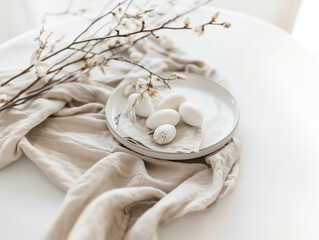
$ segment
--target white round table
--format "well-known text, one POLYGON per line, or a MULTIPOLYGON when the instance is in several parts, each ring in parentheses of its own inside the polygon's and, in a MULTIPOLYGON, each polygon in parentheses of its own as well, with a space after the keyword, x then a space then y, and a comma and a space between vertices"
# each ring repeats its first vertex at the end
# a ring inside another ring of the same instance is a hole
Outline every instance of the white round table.
MULTIPOLYGON (((318 98, 319 81, 315 65, 315 58, 297 43, 285 32, 267 23, 252 17, 227 10, 221 10, 220 20, 224 19, 232 23, 232 27, 228 30, 215 27, 207 28, 204 36, 198 39, 191 34, 170 33, 179 45, 195 56, 201 58, 214 67, 227 79, 230 90, 238 102, 241 112, 241 120, 236 134, 242 142, 243 148, 239 181, 234 191, 220 201, 211 209, 201 213, 192 214, 172 222, 162 229, 159 234, 160 240, 193 239, 207 240, 262 239, 282 240, 319 239, 318 225, 319 221, 319 117, 318 98)), ((0 239, 39 239, 54 219, 63 200, 64 193, 52 185, 30 160, 24 157, 0 171, 0 239)), ((7 42, 0 47, 0 70, 19 67, 27 65, 32 51, 31 45, 35 30, 7 42)))

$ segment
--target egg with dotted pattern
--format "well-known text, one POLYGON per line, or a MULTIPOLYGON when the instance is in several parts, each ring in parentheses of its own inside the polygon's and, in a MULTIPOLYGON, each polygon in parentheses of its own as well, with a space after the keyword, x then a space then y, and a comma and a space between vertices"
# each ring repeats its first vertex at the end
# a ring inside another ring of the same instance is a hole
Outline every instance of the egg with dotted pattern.
POLYGON ((173 125, 169 124, 166 124, 162 125, 157 128, 156 129, 153 135, 153 138, 156 143, 163 145, 163 144, 167 144, 171 142, 172 142, 176 135, 176 129, 173 125))

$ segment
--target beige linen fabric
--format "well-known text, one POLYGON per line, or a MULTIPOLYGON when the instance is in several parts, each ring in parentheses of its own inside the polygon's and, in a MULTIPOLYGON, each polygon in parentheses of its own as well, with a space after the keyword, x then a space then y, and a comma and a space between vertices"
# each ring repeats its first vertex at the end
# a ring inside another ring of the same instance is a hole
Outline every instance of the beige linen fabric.
POLYGON ((139 117, 137 116, 136 122, 132 122, 129 118, 126 109, 120 116, 117 132, 123 137, 138 145, 154 150, 175 153, 195 153, 199 152, 202 137, 201 136, 201 127, 193 127, 185 123, 181 120, 176 126, 176 135, 173 141, 165 146, 157 144, 153 139, 153 135, 148 134, 151 130, 146 125, 146 118, 139 117))
MULTIPOLYGON (((139 155, 121 146, 112 136, 106 127, 104 111, 105 103, 115 87, 122 81, 130 80, 148 75, 137 67, 126 64, 111 63, 109 73, 104 77, 95 75, 93 81, 88 84, 75 82, 57 86, 32 101, 0 113, 0 169, 15 161, 24 153, 42 170, 55 185, 68 193, 56 220, 45 236, 44 239, 152 239, 157 239, 157 228, 176 218, 191 212, 202 210, 210 206, 231 190, 237 180, 239 159, 241 150, 240 143, 235 138, 219 151, 203 159, 181 162, 173 162, 153 159, 139 155)), ((201 62, 190 58, 176 50, 167 49, 156 42, 149 41, 150 50, 146 52, 140 44, 135 48, 146 55, 140 62, 156 72, 169 71, 183 71, 195 73, 210 77, 214 81, 220 81, 214 71, 201 62)), ((9 85, 5 90, 8 95, 12 94, 17 84, 25 85, 31 79, 27 77, 22 80, 16 81, 14 85, 9 85)), ((2 76, 0 82, 7 78, 2 76)))

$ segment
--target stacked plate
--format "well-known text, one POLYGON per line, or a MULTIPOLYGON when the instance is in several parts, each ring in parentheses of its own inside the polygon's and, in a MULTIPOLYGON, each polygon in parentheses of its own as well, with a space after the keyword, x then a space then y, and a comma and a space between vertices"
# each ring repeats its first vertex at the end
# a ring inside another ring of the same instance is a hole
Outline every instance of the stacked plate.
MULTIPOLYGON (((123 85, 115 90, 108 100, 106 107, 106 122, 111 133, 119 142, 128 148, 140 154, 155 158, 171 160, 183 160, 201 157, 209 154, 224 146, 233 136, 237 127, 239 119, 239 110, 236 101, 229 92, 219 85, 211 80, 195 74, 182 73, 189 77, 187 81, 176 80, 172 81, 170 85, 174 92, 178 92, 183 94, 187 97, 187 101, 191 102, 198 106, 204 116, 204 121, 202 129, 202 141, 200 147, 199 152, 195 153, 173 153, 165 152, 165 145, 163 145, 163 151, 156 151, 134 143, 126 139, 117 132, 117 126, 119 117, 126 107, 127 105, 127 98, 122 94, 127 85, 123 85), (204 122, 209 119, 209 124, 204 122)), ((160 90, 165 96, 165 91, 171 91, 164 88, 160 90)))

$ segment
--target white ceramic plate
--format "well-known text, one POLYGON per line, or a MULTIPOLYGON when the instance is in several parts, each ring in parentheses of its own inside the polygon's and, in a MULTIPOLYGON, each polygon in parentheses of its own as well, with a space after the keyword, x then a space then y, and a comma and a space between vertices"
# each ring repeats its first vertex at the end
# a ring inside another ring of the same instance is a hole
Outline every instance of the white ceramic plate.
MULTIPOLYGON (((127 98, 123 94, 124 88, 128 85, 123 85, 117 88, 107 101, 106 108, 106 122, 113 136, 121 143, 128 148, 143 155, 161 159, 174 160, 182 160, 196 158, 212 153, 225 145, 231 138, 234 134, 239 120, 239 110, 235 100, 229 92, 219 85, 201 76, 187 73, 182 73, 188 76, 188 81, 172 81, 170 84, 174 92, 182 93, 186 96, 188 101, 198 106, 204 115, 204 122, 202 128, 202 140, 199 152, 197 153, 171 153, 165 152, 165 145, 163 145, 163 151, 156 151, 133 143, 123 138, 117 131, 117 123, 120 115, 126 106, 127 102, 127 98)), ((169 90, 161 87, 161 93, 165 95, 169 90)))

